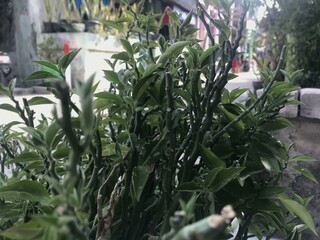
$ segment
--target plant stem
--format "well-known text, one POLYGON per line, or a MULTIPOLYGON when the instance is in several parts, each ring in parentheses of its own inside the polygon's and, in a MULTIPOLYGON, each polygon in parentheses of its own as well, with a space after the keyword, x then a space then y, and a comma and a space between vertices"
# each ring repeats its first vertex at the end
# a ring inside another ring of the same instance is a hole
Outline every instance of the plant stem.
POLYGON ((277 66, 275 73, 273 76, 273 77, 269 83, 260 97, 256 99, 256 101, 249 107, 243 112, 235 119, 227 125, 220 131, 211 138, 206 145, 209 146, 210 146, 216 142, 220 137, 238 122, 241 120, 257 106, 265 97, 269 91, 276 79, 276 77, 282 66, 284 61, 284 56, 286 47, 284 46, 281 52, 280 59, 277 66))

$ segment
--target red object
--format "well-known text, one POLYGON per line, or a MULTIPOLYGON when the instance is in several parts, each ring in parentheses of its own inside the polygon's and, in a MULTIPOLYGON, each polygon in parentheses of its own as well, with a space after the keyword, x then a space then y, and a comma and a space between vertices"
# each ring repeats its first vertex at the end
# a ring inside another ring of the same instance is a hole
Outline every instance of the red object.
POLYGON ((232 69, 234 73, 238 73, 239 71, 239 60, 236 58, 232 60, 232 69))
POLYGON ((67 40, 64 44, 64 54, 68 54, 70 51, 70 45, 68 41, 67 40))

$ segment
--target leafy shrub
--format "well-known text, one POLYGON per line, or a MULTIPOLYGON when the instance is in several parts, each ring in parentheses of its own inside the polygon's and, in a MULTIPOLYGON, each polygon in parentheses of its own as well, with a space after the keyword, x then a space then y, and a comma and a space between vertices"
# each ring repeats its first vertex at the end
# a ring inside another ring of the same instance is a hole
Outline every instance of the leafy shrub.
MULTIPOLYGON (((112 69, 104 71, 105 77, 110 83, 110 91, 97 92, 92 77, 84 82, 78 82, 76 89, 70 90, 65 80, 65 70, 79 51, 75 51, 60 58, 58 62, 38 61, 43 69, 30 75, 28 79, 45 79, 44 83, 60 102, 54 107, 53 119, 43 116, 35 125, 32 105, 52 103, 44 97, 35 97, 20 104, 13 95, 14 81, 8 87, 0 86, 0 92, 12 100, 14 105, 2 104, 0 108, 19 114, 23 122, 13 122, 3 127, 1 134, 1 159, 3 164, 14 168, 12 177, 1 174, 0 189, 0 236, 4 239, 156 239, 160 236, 166 239, 186 239, 193 237, 187 229, 197 226, 197 230, 221 226, 217 224, 208 225, 207 219, 201 220, 231 204, 237 213, 231 228, 218 228, 219 234, 216 239, 247 239, 252 235, 269 237, 278 234, 285 239, 299 239, 302 230, 309 228, 315 232, 312 219, 306 207, 311 198, 304 199, 279 184, 283 172, 290 167, 289 163, 311 159, 301 155, 289 160, 288 149, 273 136, 271 132, 291 125, 289 121, 276 115, 289 100, 290 92, 297 88, 286 82, 276 82, 283 60, 284 50, 276 72, 263 72, 265 91, 259 99, 249 92, 249 100, 240 104, 235 101, 247 90, 237 89, 230 92, 223 87, 235 76, 229 73, 240 40, 245 12, 242 16, 238 39, 233 43, 229 42, 230 30, 227 26, 230 16, 230 2, 220 0, 218 8, 223 9, 220 20, 211 19, 201 4, 197 3, 198 16, 209 30, 208 20, 220 30, 221 34, 218 44, 209 32, 211 47, 202 50, 197 40, 189 37, 196 30, 190 26, 191 14, 181 23, 176 13, 171 13, 171 20, 174 27, 170 42, 160 36, 156 42, 149 39, 148 24, 152 15, 143 15, 139 12, 132 12, 134 19, 128 36, 135 32, 140 40, 132 45, 127 39, 122 39, 121 43, 125 51, 114 55, 109 63, 112 69), (71 95, 78 95, 81 100, 79 106, 72 101, 71 95), (183 214, 170 217, 181 207, 183 214), (118 71, 114 70, 116 63, 120 63, 123 68, 118 71), (19 125, 21 130, 10 130, 13 125, 19 125), (187 233, 188 237, 181 237, 181 233, 187 233), (155 49, 161 52, 155 55, 155 49)), ((294 166, 294 169, 315 181, 314 177, 306 170, 294 166)), ((218 233, 215 231, 205 239, 212 239, 218 233)))
POLYGON ((320 51, 320 33, 319 29, 320 19, 320 1, 305 1, 293 0, 291 1, 275 0, 273 6, 267 8, 267 15, 260 23, 260 30, 265 33, 264 39, 265 51, 266 57, 270 63, 270 67, 272 70, 283 45, 288 45, 289 55, 287 59, 286 69, 293 71, 295 69, 304 69, 304 76, 295 83, 302 87, 319 87, 319 78, 320 76, 318 68, 320 61, 319 57, 320 51))

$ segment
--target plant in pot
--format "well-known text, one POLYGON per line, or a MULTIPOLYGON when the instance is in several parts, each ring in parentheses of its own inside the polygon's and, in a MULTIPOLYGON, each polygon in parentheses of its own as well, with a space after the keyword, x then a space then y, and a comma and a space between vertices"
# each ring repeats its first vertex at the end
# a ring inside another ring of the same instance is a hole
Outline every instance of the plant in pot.
MULTIPOLYGON (((303 230, 308 228, 317 234, 310 213, 305 209, 312 198, 302 198, 280 183, 282 173, 291 167, 289 163, 311 159, 304 156, 289 158, 287 148, 271 134, 274 130, 289 126, 289 121, 276 115, 290 97, 290 92, 297 88, 286 82, 277 82, 283 60, 284 52, 275 72, 265 72, 265 92, 258 98, 249 93, 249 99, 244 103, 236 103, 236 99, 247 90, 237 89, 230 92, 223 87, 235 76, 229 73, 240 40, 247 6, 245 2, 237 39, 232 44, 229 40, 231 30, 228 26, 231 5, 229 1, 220 0, 214 3, 222 10, 221 19, 212 19, 206 11, 206 6, 197 1, 197 15, 209 31, 209 21, 219 29, 221 34, 219 42, 207 31, 211 44, 208 49, 202 49, 197 39, 189 38, 195 30, 190 24, 192 13, 181 23, 176 12, 169 15, 176 27, 167 41, 162 37, 154 41, 149 38, 153 14, 143 15, 141 7, 131 13, 133 18, 127 35, 136 34, 140 40, 132 44, 125 38, 120 40, 125 51, 113 55, 109 62, 111 70, 104 70, 106 80, 110 83, 109 91, 96 92, 97 85, 93 83, 93 77, 78 83, 75 90, 70 90, 65 80, 65 70, 79 51, 74 51, 60 58, 58 62, 38 61, 43 69, 30 75, 27 79, 44 79, 43 83, 57 99, 52 118, 43 116, 35 123, 33 105, 42 104, 52 104, 52 100, 37 96, 19 103, 13 95, 14 81, 7 88, 0 86, 0 92, 13 100, 13 105, 0 105, 2 109, 20 114, 22 121, 13 122, 1 128, 1 145, 5 152, 5 158, 0 159, 7 165, 13 165, 15 171, 11 177, 1 174, 0 189, 0 236, 4 239, 133 239, 248 239, 253 236, 270 238, 276 234, 283 239, 299 239, 303 230), (72 95, 78 95, 80 100, 78 105, 72 95), (19 130, 9 129, 16 125, 20 126, 19 130), (122 67, 115 70, 117 62, 122 67)), ((306 170, 301 173, 314 180, 306 170)))
MULTIPOLYGON (((84 0, 83 5, 83 10, 87 19, 85 22, 86 26, 86 31, 88 32, 99 33, 108 32, 108 35, 116 35, 120 32, 126 32, 129 22, 132 22, 131 14, 128 14, 128 11, 123 3, 120 1, 113 0, 109 1, 108 5, 104 5, 103 0, 84 0), (110 26, 115 26, 115 24, 122 25, 116 29, 110 30, 110 26)), ((135 9, 135 5, 132 5, 130 9, 135 9)))
POLYGON ((70 0, 72 1, 67 1, 63 3, 64 8, 63 9, 65 17, 65 19, 61 19, 60 22, 61 26, 65 29, 66 32, 84 32, 85 30, 85 25, 83 22, 83 18, 81 12, 82 10, 80 6, 78 7, 75 0, 70 0))
POLYGON ((61 18, 61 13, 62 15, 64 3, 57 3, 53 4, 52 1, 48 0, 45 0, 44 3, 45 4, 46 16, 47 22, 46 20, 43 24, 43 32, 46 33, 58 32, 63 31, 63 30, 58 22, 61 18))

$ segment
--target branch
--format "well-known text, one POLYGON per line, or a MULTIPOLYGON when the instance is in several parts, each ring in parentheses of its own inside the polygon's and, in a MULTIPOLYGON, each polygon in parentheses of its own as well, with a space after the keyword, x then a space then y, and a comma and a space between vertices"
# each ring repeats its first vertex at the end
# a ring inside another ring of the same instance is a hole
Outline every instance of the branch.
POLYGON ((243 112, 235 119, 227 125, 220 131, 210 139, 210 141, 205 145, 210 146, 216 142, 226 131, 232 127, 238 122, 242 119, 256 107, 265 97, 269 91, 275 81, 278 74, 279 73, 284 61, 284 56, 286 47, 284 46, 282 49, 279 62, 278 63, 277 67, 273 76, 271 80, 265 89, 262 95, 248 108, 243 112))

